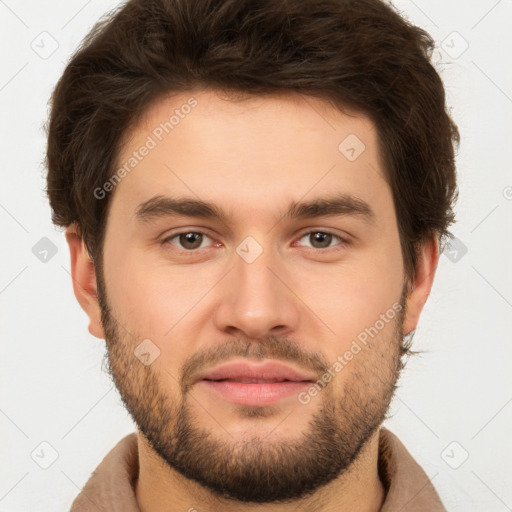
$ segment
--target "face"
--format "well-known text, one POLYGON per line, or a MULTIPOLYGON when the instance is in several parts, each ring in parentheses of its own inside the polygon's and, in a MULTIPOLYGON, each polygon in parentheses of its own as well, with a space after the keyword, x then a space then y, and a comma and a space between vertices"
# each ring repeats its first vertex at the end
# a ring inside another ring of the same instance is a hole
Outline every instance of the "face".
POLYGON ((126 140, 119 159, 119 167, 131 168, 115 187, 110 204, 105 237, 102 274, 98 276, 102 329, 107 342, 110 370, 129 412, 157 454, 172 468, 218 495, 249 502, 274 502, 301 497, 345 473, 384 418, 398 377, 405 308, 404 270, 392 195, 379 159, 374 123, 362 115, 346 115, 311 97, 288 94, 231 101, 206 90, 182 94, 155 104, 126 140), (201 209, 191 201, 207 202, 201 209))

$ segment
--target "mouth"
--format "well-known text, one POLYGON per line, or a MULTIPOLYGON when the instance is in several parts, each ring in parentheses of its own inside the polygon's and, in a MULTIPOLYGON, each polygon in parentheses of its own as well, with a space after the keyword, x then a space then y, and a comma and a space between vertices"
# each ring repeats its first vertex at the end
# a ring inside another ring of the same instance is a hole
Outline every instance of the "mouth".
POLYGON ((257 407, 273 405, 285 400, 295 397, 308 386, 312 385, 311 381, 268 380, 258 379, 229 379, 213 380, 205 379, 200 381, 208 391, 234 404, 257 407))
POLYGON ((206 391, 232 403, 247 406, 266 406, 278 403, 297 394, 315 381, 315 376, 304 373, 295 368, 276 361, 268 361, 257 364, 250 363, 242 360, 228 363, 220 366, 200 376, 197 381, 206 391))
POLYGON ((298 382, 293 380, 283 379, 260 379, 238 378, 235 379, 231 378, 227 378, 225 379, 202 379, 207 381, 216 382, 223 382, 227 381, 228 382, 251 383, 264 383, 285 382, 298 382))

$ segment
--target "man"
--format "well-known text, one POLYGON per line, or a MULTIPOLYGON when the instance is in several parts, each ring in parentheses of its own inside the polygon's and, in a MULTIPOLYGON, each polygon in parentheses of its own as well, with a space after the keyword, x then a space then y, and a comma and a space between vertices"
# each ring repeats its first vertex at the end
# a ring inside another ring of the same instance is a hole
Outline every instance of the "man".
POLYGON ((395 436, 381 427, 435 274, 441 242, 449 233, 456 190, 454 152, 459 134, 446 109, 443 84, 429 60, 434 41, 423 31, 407 23, 389 6, 378 0, 224 1, 140 0, 128 2, 96 26, 68 65, 54 92, 48 134, 48 190, 55 224, 67 227, 75 295, 90 319, 90 334, 106 340, 110 373, 138 430, 125 438, 105 457, 72 505, 72 511, 331 511, 445 511, 427 476, 395 436))

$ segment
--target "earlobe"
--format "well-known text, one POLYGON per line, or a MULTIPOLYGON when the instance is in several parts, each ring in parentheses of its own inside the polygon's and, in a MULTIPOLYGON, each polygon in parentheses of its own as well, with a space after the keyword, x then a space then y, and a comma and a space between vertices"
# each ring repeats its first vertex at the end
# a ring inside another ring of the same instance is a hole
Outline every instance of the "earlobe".
POLYGON ((406 300, 406 313, 403 325, 403 335, 408 334, 415 330, 419 321, 420 315, 430 293, 438 263, 440 254, 438 241, 436 237, 432 236, 419 247, 415 275, 411 284, 411 290, 406 300))
POLYGON ((96 273, 94 263, 88 251, 77 226, 73 224, 66 229, 65 236, 70 249, 72 282, 74 293, 80 305, 89 317, 89 332, 94 336, 98 338, 104 339, 104 332, 101 320, 101 311, 98 300, 97 293, 96 273))

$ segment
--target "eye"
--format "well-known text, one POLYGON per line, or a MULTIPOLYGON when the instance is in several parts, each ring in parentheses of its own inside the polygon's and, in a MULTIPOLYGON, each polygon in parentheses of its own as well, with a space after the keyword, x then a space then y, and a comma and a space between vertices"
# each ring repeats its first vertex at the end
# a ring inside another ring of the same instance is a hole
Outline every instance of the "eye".
MULTIPOLYGON (((183 231, 172 235, 163 240, 162 244, 170 244, 186 252, 193 252, 208 246, 207 240, 213 241, 206 233, 195 231, 183 231)), ((303 233, 298 240, 307 239, 310 243, 309 248, 318 250, 334 248, 337 246, 343 246, 348 244, 348 242, 336 234, 326 231, 317 230, 303 233), (339 243, 332 245, 337 240, 339 243)))
POLYGON ((342 243, 334 245, 345 245, 349 242, 347 242, 339 236, 329 232, 325 231, 310 231, 301 235, 300 240, 304 238, 310 241, 312 245, 308 246, 314 249, 326 249, 334 247, 330 245, 333 240, 338 240, 342 243))
POLYGON ((209 236, 201 232, 188 231, 186 232, 177 233, 165 239, 162 243, 171 243, 172 245, 176 245, 180 248, 190 252, 199 249, 204 248, 203 243, 205 239, 211 239, 209 236), (172 242, 176 238, 177 243, 172 242))

